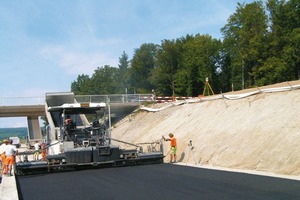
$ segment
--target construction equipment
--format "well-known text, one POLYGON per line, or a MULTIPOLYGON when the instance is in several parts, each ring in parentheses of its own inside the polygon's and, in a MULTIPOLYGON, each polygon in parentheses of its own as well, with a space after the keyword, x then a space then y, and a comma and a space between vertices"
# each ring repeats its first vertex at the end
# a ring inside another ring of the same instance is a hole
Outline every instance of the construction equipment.
POLYGON ((21 146, 20 139, 19 137, 9 137, 9 140, 12 140, 12 144, 16 146, 18 148, 21 146))
POLYGON ((94 103, 87 102, 79 103, 75 101, 73 93, 46 93, 46 113, 49 124, 45 139, 46 143, 47 153, 45 161, 29 162, 20 162, 16 163, 16 174, 23 175, 37 173, 55 172, 93 168, 110 167, 134 165, 162 163, 164 157, 161 142, 160 149, 156 149, 151 152, 144 152, 141 145, 137 145, 114 139, 116 141, 125 143, 135 147, 131 149, 122 149, 118 146, 111 144, 111 130, 110 107, 109 98, 106 102, 94 103), (66 120, 68 117, 68 123, 66 120))
POLYGON ((193 157, 193 159, 196 166, 197 164, 196 159, 193 151, 194 149, 194 147, 192 143, 192 141, 191 139, 188 145, 189 149, 189 151, 188 156, 191 152, 193 157))
POLYGON ((209 83, 208 77, 207 76, 206 80, 203 92, 203 96, 207 96, 214 95, 214 93, 209 83))

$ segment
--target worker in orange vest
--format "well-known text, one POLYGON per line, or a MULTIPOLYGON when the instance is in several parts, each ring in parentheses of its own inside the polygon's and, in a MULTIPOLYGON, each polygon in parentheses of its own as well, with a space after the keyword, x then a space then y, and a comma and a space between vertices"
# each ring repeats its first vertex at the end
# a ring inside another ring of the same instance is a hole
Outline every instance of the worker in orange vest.
POLYGON ((41 146, 41 150, 42 160, 45 161, 46 160, 47 148, 45 143, 42 143, 41 146))
POLYGON ((175 164, 176 162, 177 157, 176 154, 177 146, 177 142, 176 138, 175 138, 173 133, 169 133, 169 137, 170 137, 169 139, 165 139, 165 141, 170 141, 171 150, 170 153, 170 163, 174 162, 175 164), (174 157, 174 161, 173 159, 174 157))
POLYGON ((8 144, 8 140, 6 138, 5 140, 4 138, 3 143, 0 147, 1 162, 2 164, 2 174, 6 174, 7 172, 6 156, 4 150, 5 150, 5 146, 8 144))

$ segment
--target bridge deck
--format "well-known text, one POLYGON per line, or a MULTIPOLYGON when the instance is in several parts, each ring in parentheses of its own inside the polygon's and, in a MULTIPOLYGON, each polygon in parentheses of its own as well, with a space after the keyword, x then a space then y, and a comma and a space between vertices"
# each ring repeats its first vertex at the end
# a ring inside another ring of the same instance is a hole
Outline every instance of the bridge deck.
POLYGON ((17 117, 34 116, 45 116, 45 106, 43 105, 23 105, 19 106, 0 106, 0 117, 17 117))

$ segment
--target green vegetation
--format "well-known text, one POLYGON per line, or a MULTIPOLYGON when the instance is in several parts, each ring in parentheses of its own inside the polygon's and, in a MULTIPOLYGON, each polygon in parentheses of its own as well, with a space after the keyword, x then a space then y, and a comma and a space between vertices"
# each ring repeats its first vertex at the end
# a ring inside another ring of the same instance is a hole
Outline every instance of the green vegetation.
POLYGON ((162 40, 161 44, 146 43, 135 49, 133 57, 130 61, 127 55, 124 51, 119 59, 118 67, 107 65, 97 68, 91 77, 85 74, 79 75, 76 81, 72 82, 71 89, 76 95, 87 94, 140 93, 149 93, 154 88, 157 95, 174 96, 197 96, 203 92, 207 77, 215 93, 237 90, 281 82, 300 79, 300 0, 267 0, 266 2, 256 1, 249 4, 238 3, 235 12, 229 17, 225 26, 221 28, 223 40, 215 39, 207 34, 186 35, 180 38, 169 40, 162 40))
POLYGON ((25 140, 25 138, 28 134, 27 129, 26 127, 22 127, 20 128, 0 128, 0 142, 2 142, 4 138, 5 139, 6 139, 10 137, 19 137, 21 141, 22 144, 25 140))

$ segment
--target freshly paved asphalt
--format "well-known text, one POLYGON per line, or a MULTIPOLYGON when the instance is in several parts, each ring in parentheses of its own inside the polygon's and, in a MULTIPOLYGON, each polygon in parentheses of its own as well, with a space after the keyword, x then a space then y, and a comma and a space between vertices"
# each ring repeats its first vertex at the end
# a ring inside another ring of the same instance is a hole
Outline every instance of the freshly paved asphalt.
POLYGON ((231 200, 235 199, 244 200, 255 200, 300 199, 300 181, 239 173, 198 168, 168 164, 156 164, 154 165, 149 165, 126 167, 78 171, 26 176, 21 176, 17 177, 17 182, 19 190, 19 198, 26 200, 39 199, 48 200, 58 199, 69 200, 155 200, 163 199, 166 200, 213 200, 231 200))

